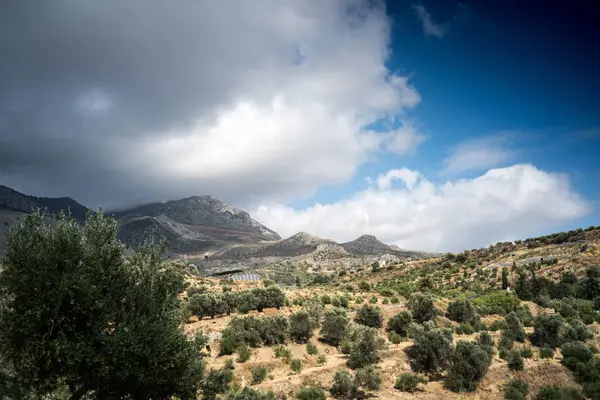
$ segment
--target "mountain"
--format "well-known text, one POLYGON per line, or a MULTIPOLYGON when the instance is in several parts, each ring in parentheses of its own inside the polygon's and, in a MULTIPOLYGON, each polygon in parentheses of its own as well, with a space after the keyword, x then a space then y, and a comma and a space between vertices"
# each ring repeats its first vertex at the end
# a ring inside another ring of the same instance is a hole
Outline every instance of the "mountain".
POLYGON ((4 253, 8 231, 11 225, 18 221, 37 208, 45 210, 45 218, 49 223, 53 223, 58 215, 61 211, 70 212, 73 217, 79 221, 84 221, 86 215, 90 210, 72 199, 67 197, 53 198, 29 196, 7 187, 0 185, 0 254, 4 253))
POLYGON ((168 249, 175 253, 201 252, 243 243, 251 244, 277 240, 281 239, 279 235, 251 218, 247 212, 230 206, 223 202, 208 195, 191 197, 179 200, 157 203, 146 204, 132 209, 111 213, 119 221, 119 238, 126 244, 132 247, 136 247, 147 241, 153 242, 165 238, 168 249))
POLYGON ((0 185, 0 210, 10 211, 22 213, 29 213, 36 208, 46 209, 46 213, 52 216, 56 216, 62 211, 67 212, 70 210, 72 216, 79 221, 84 221, 87 213, 91 210, 68 197, 53 198, 43 197, 38 197, 26 195, 7 187, 0 185))
POLYGON ((358 255, 382 255, 386 254, 395 255, 399 257, 417 257, 423 252, 404 250, 394 245, 390 246, 385 244, 380 241, 374 235, 363 235, 352 241, 340 244, 347 252, 358 255))

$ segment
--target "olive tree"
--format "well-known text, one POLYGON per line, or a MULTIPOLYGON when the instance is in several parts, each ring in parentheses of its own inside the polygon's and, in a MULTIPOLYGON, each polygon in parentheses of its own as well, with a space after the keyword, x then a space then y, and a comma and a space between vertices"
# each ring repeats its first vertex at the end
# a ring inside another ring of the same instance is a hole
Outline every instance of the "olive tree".
POLYGON ((0 352, 24 385, 41 397, 63 387, 72 400, 86 398, 149 398, 164 399, 176 396, 181 399, 194 399, 204 372, 204 362, 198 344, 189 340, 180 326, 182 307, 178 296, 185 288, 184 272, 163 262, 160 250, 143 249, 129 259, 125 257, 123 245, 117 241, 117 222, 101 213, 88 215, 83 228, 71 218, 61 216, 56 224, 48 226, 41 213, 35 211, 11 229, 7 243, 7 252, 0 275, 0 297, 7 302, 0 310, 0 352))

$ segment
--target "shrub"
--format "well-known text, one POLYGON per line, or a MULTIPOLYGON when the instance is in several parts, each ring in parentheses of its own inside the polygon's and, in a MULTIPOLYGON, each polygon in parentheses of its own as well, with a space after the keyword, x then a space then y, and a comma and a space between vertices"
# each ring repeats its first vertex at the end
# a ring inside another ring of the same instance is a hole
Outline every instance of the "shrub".
POLYGON ((266 377, 268 373, 268 369, 266 367, 262 366, 257 366, 251 370, 252 377, 252 381, 251 382, 253 385, 262 383, 266 377))
POLYGON ((368 305, 364 305, 359 310, 356 315, 355 320, 356 323, 374 328, 381 328, 383 321, 383 316, 381 310, 377 307, 368 305))
POLYGON ((246 386, 241 390, 236 392, 232 392, 227 395, 226 400, 276 400, 275 394, 271 391, 265 392, 257 390, 251 388, 246 386))
POLYGON ((414 393, 417 389, 418 383, 426 383, 426 380, 414 374, 410 373, 403 373, 399 375, 393 387, 398 390, 403 392, 414 393))
POLYGON ((521 356, 524 358, 528 358, 528 359, 533 357, 533 350, 529 347, 525 347, 521 349, 521 356))
POLYGON ((341 305, 340 299, 337 297, 333 297, 331 300, 331 305, 335 307, 340 307, 341 305))
POLYGON ((406 352, 411 359, 412 365, 414 370, 430 373, 435 373, 445 369, 449 362, 452 354, 452 336, 449 332, 436 328, 432 321, 421 325, 412 324, 411 335, 414 340, 414 344, 406 352))
POLYGON ((511 350, 508 354, 507 360, 507 364, 510 370, 517 371, 522 371, 524 368, 524 362, 520 351, 516 350, 511 350))
POLYGON ((249 317, 234 317, 223 331, 220 346, 220 353, 224 355, 227 354, 231 354, 240 346, 244 344, 254 347, 258 347, 263 341, 261 336, 262 324, 260 320, 251 316, 249 317))
POLYGON ((290 316, 289 320, 290 330, 290 335, 291 339, 297 342, 301 343, 305 343, 313 336, 316 325, 314 318, 311 318, 308 312, 304 310, 300 310, 290 316))
POLYGON ((543 347, 539 349, 539 354, 541 359, 552 358, 553 358, 554 354, 554 350, 551 348, 547 347, 543 347))
POLYGON ((477 345, 476 343, 460 340, 457 343, 452 355, 446 381, 446 386, 451 390, 456 392, 471 391, 476 390, 480 382, 487 372, 492 360, 490 355, 487 350, 477 345))
POLYGON ((333 397, 340 398, 350 398, 353 396, 355 389, 355 384, 354 377, 346 370, 339 370, 334 375, 332 387, 330 388, 330 392, 333 397))
POLYGON ((580 320, 574 320, 566 327, 565 334, 565 340, 576 341, 585 341, 592 338, 594 336, 590 329, 580 320))
POLYGON ((471 302, 467 299, 459 299, 450 303, 446 313, 446 317, 456 322, 469 324, 471 325, 476 322, 479 318, 471 302))
POLYGON ((264 344, 269 346, 272 345, 285 343, 287 339, 289 331, 289 323, 286 317, 279 315, 277 316, 271 316, 265 317, 260 320, 260 333, 264 344))
POLYGON ((356 296, 355 301, 356 304, 362 304, 364 301, 364 299, 360 296, 356 296))
POLYGON ((494 331, 503 330, 507 328, 506 320, 502 319, 501 320, 497 320, 493 321, 489 328, 490 331, 494 331))
POLYGON ((334 308, 327 311, 320 331, 324 341, 336 347, 342 339, 348 334, 349 320, 344 309, 334 308))
POLYGON ((201 387, 204 399, 214 400, 218 394, 226 392, 233 378, 233 371, 230 369, 219 369, 217 370, 211 369, 207 376, 203 380, 201 387))
POLYGON ((331 304, 332 300, 330 296, 326 294, 323 294, 321 298, 321 302, 326 305, 331 304))
POLYGON ((247 361, 251 358, 252 353, 250 348, 245 344, 244 344, 240 346, 239 346, 236 351, 238 356, 237 358, 237 362, 239 363, 243 363, 247 361))
POLYGON ((409 328, 412 322, 412 314, 408 311, 402 311, 391 318, 388 322, 387 326, 388 330, 393 332, 402 337, 407 337, 409 328))
POLYGON ((299 373, 301 371, 302 367, 302 361, 299 359, 292 359, 290 363, 291 370, 295 373, 299 373))
POLYGON ((512 340, 522 342, 524 341, 526 336, 524 328, 516 313, 511 311, 505 318, 506 324, 506 329, 503 330, 502 335, 512 340))
POLYGON ((306 346, 306 348, 307 354, 312 355, 316 355, 318 354, 318 350, 316 346, 315 345, 311 343, 307 343, 306 346))
POLYGON ((317 364, 321 365, 326 363, 327 360, 325 355, 321 354, 317 357, 317 364))
POLYGON ((436 314, 436 310, 434 305, 433 298, 429 295, 425 295, 421 293, 415 293, 408 299, 407 305, 412 314, 413 318, 416 322, 421 323, 428 321, 434 318, 436 314))
POLYGON ((292 355, 291 350, 283 345, 279 345, 281 346, 278 346, 273 349, 275 357, 284 359, 284 361, 290 362, 292 355))
POLYGON ((480 314, 496 314, 505 315, 512 311, 516 311, 517 308, 520 302, 518 297, 513 292, 499 291, 488 293, 478 297, 473 300, 473 304, 480 314))
POLYGON ((395 332, 393 331, 392 331, 388 333, 388 339, 391 343, 396 344, 398 344, 402 342, 402 337, 395 332))
POLYGON ((512 379, 508 384, 505 391, 504 398, 506 400, 525 400, 529 390, 529 386, 527 382, 519 379, 512 379))
POLYGON ((382 380, 380 375, 378 371, 372 366, 368 366, 358 369, 355 374, 355 382, 358 389, 362 389, 370 391, 379 390, 382 380))
POLYGON ((518 318, 525 327, 529 327, 533 326, 534 319, 532 314, 529 308, 525 306, 519 306, 515 312, 518 318))
POLYGON ((555 314, 553 315, 541 315, 535 318, 534 325, 534 331, 530 338, 533 345, 540 347, 547 347, 554 348, 559 347, 563 340, 564 328, 564 319, 559 315, 555 314))
POLYGON ((475 329, 470 324, 462 323, 455 329, 456 334, 460 334, 469 335, 474 333, 475 331, 475 329))
POLYGON ((385 343, 384 339, 380 337, 377 329, 359 325, 354 328, 351 333, 348 344, 348 364, 351 369, 360 368, 377 362, 380 358, 380 352, 385 347, 385 343))
POLYGON ((400 301, 401 300, 397 297, 395 296, 391 298, 391 303, 394 304, 398 304, 400 301))
POLYGON ((371 287, 367 282, 361 281, 358 286, 359 289, 364 292, 367 292, 371 290, 371 287))
POLYGON ((389 288, 385 288, 383 289, 382 289, 378 292, 384 297, 392 297, 394 296, 394 292, 390 289, 389 288))
POLYGON ((584 398, 581 394, 576 388, 570 387, 548 386, 541 386, 537 394, 534 398, 534 400, 584 400, 584 398))
POLYGON ((296 394, 296 399, 301 400, 326 400, 326 395, 325 391, 321 388, 316 386, 306 386, 308 387, 303 387, 299 389, 299 390, 296 394))

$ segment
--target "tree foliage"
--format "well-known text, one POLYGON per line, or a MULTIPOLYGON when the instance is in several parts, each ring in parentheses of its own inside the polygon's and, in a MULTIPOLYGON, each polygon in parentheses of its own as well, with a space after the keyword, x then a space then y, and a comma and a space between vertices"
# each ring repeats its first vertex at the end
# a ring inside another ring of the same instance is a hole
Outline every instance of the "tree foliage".
POLYGON ((381 311, 379 307, 366 304, 365 303, 358 311, 355 318, 355 322, 360 324, 374 328, 380 328, 383 323, 383 316, 381 311))
POLYGON ((422 323, 430 320, 434 318, 436 314, 436 309, 434 305, 433 299, 430 295, 426 295, 418 292, 413 294, 409 299, 407 303, 407 306, 411 312, 414 320, 418 323, 422 323))
POLYGON ((162 262, 160 251, 153 249, 143 249, 129 259, 125 258, 123 246, 118 242, 116 222, 100 213, 88 215, 84 226, 80 227, 73 219, 61 216, 56 226, 48 226, 39 212, 35 212, 11 230, 3 269, 0 274, 0 297, 8 302, 0 311, 0 353, 12 366, 24 385, 41 396, 64 386, 74 400, 86 395, 101 399, 122 397, 165 399, 176 396, 182 399, 194 399, 204 371, 204 362, 197 345, 188 339, 180 327, 182 309, 178 295, 186 287, 182 272, 162 262))
POLYGON ((336 346, 347 336, 349 328, 349 320, 345 310, 340 308, 334 308, 325 312, 324 320, 320 332, 325 342, 330 344, 336 346))

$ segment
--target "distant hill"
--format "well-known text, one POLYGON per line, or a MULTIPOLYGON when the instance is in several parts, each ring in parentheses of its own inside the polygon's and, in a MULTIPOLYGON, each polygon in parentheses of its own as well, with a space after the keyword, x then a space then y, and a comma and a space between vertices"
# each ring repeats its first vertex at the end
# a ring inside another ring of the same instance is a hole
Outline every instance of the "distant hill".
POLYGON ((168 248, 172 251, 178 253, 206 251, 210 249, 219 248, 242 243, 252 244, 267 241, 280 240, 279 235, 251 218, 247 212, 230 206, 223 202, 208 195, 198 196, 162 203, 153 203, 140 206, 132 209, 111 213, 119 222, 119 238, 126 244, 134 248, 147 241, 153 242, 165 238, 168 248))
POLYGON ((90 210, 69 197, 52 198, 29 196, 7 187, 0 185, 0 256, 4 251, 8 232, 11 225, 20 220, 37 208, 45 210, 46 219, 49 223, 53 222, 62 210, 66 213, 70 212, 72 217, 81 222, 85 220, 86 215, 90 210))

